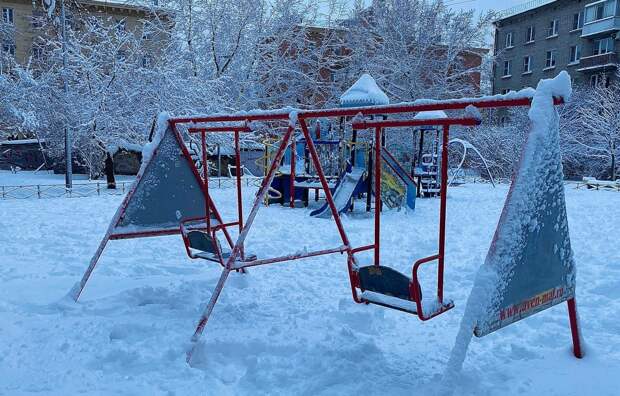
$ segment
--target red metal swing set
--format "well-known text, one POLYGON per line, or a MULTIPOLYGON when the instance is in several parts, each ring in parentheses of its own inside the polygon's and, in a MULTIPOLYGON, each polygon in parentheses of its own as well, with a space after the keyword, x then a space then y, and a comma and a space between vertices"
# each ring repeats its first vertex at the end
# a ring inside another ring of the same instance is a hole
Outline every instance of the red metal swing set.
MULTIPOLYGON (((423 322, 454 308, 453 302, 444 298, 444 278, 447 199, 447 183, 441 183, 438 246, 437 254, 414 261, 410 278, 381 264, 380 248, 381 202, 381 136, 391 128, 411 127, 429 125, 442 127, 443 137, 441 169, 442 180, 448 180, 448 147, 450 126, 475 126, 480 124, 480 119, 467 117, 425 120, 414 120, 412 116, 419 112, 437 110, 465 110, 469 105, 479 109, 492 108, 530 106, 532 98, 502 99, 439 101, 424 104, 401 104, 369 107, 300 111, 295 114, 287 111, 239 115, 220 115, 170 119, 169 124, 178 140, 181 135, 178 128, 184 128, 188 133, 200 135, 202 145, 203 163, 207 164, 207 134, 228 133, 234 136, 236 167, 240 170, 240 134, 252 132, 251 126, 253 122, 272 123, 287 128, 246 218, 244 214, 242 184, 240 171, 236 175, 237 220, 225 224, 210 197, 208 167, 204 166, 204 173, 200 175, 184 145, 181 150, 200 182, 205 198, 205 217, 182 219, 180 230, 191 258, 206 258, 221 264, 223 270, 208 304, 200 318, 192 338, 193 346, 198 342, 211 315, 231 271, 242 271, 247 268, 337 253, 347 254, 347 267, 353 300, 357 303, 375 304, 414 314, 423 322), (307 252, 260 259, 245 253, 244 243, 289 144, 293 141, 296 125, 300 129, 305 140, 342 242, 340 246, 307 252), (368 245, 356 247, 352 246, 345 230, 308 127, 310 121, 327 117, 349 117, 353 120, 352 127, 358 130, 368 129, 374 132, 374 205, 374 242, 368 245), (188 236, 192 221, 205 221, 208 234, 217 244, 217 254, 207 257, 192 253, 192 242, 188 236), (418 279, 418 273, 421 266, 437 261, 437 278, 436 295, 429 299, 424 299, 418 279), (373 264, 361 268, 355 254, 373 250, 373 264), (225 255, 219 247, 215 233, 222 230, 231 250, 225 255), (398 119, 367 120, 369 116, 399 115, 398 119), (238 227, 238 238, 233 241, 228 230, 232 227, 238 227)), ((575 355, 581 357, 575 304, 572 298, 569 302, 569 312, 575 355)), ((94 260, 84 276, 75 297, 77 301, 98 260, 94 260)), ((131 237, 165 235, 173 232, 161 231, 131 237)), ((562 99, 555 99, 555 104, 562 104, 562 99)), ((186 358, 190 361, 192 350, 186 358)))

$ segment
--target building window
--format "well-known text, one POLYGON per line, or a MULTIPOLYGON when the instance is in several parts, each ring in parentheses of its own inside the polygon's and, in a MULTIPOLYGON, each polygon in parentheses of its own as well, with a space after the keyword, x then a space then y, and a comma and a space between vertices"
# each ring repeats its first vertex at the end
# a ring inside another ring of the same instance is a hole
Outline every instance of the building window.
POLYGON ((512 61, 506 60, 508 61, 504 61, 503 76, 503 77, 507 77, 511 76, 512 61))
POLYGON ((570 46, 570 63, 578 63, 581 57, 580 49, 580 45, 570 46))
POLYGON ((552 51, 547 51, 546 56, 546 68, 554 68, 556 65, 556 51, 554 50, 550 50, 552 51))
POLYGON ((526 56, 524 57, 523 68, 523 73, 530 73, 531 71, 531 56, 526 56))
POLYGON ((548 37, 553 37, 558 36, 559 30, 559 20, 557 19, 553 19, 555 20, 550 21, 548 29, 548 37))
POLYGON ((610 17, 615 16, 616 6, 616 0, 609 0, 605 1, 602 1, 592 5, 586 7, 585 12, 585 23, 589 23, 593 22, 610 17))
POLYGON ((505 48, 510 48, 514 47, 513 33, 511 32, 510 32, 505 35, 505 48))
POLYGON ((593 51, 593 55, 600 55, 612 52, 614 48, 614 45, 613 38, 609 37, 607 37, 602 39, 596 40, 594 40, 593 51))
POLYGON ((38 46, 34 46, 32 49, 32 57, 35 61, 39 61, 43 59, 43 50, 42 48, 38 46))
POLYGON ((146 55, 141 58, 141 64, 142 68, 151 68, 153 64, 153 60, 152 59, 149 55, 146 55))
POLYGON ((14 16, 13 9, 11 8, 2 8, 2 19, 3 23, 14 25, 14 16))
POLYGON ((2 52, 6 55, 8 55, 14 57, 15 55, 16 47, 14 43, 3 43, 2 48, 2 52))
POLYGON ((526 37, 525 41, 526 43, 530 43, 535 41, 535 28, 534 26, 530 26, 529 28, 528 26, 526 33, 526 37))
POLYGON ((572 30, 578 30, 583 28, 584 21, 583 18, 583 14, 582 12, 578 12, 573 15, 573 21, 572 30))

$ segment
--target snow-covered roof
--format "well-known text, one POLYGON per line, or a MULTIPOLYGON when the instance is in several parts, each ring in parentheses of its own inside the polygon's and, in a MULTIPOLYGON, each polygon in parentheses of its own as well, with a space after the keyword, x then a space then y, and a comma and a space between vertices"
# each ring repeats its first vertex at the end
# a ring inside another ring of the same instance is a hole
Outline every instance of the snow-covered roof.
POLYGON ((414 117, 415 120, 423 120, 440 119, 444 119, 448 118, 447 114, 444 111, 438 110, 434 111, 425 111, 417 113, 414 117))
POLYGON ((377 105, 385 105, 389 104, 389 99, 385 93, 380 89, 373 77, 368 74, 364 74, 340 97, 340 106, 345 107, 372 106, 377 105))
POLYGON ((523 3, 513 7, 500 11, 498 21, 504 19, 526 12, 530 11, 542 6, 556 2, 558 0, 531 0, 531 1, 523 3))

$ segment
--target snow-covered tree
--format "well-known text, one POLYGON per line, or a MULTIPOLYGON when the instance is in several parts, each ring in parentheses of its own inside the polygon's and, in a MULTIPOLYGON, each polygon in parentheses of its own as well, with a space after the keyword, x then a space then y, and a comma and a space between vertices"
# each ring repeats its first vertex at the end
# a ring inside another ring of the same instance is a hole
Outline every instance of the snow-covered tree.
POLYGON ((590 174, 596 176, 600 176, 616 180, 618 176, 618 159, 620 155, 620 86, 612 84, 608 86, 600 85, 593 87, 584 87, 577 91, 570 107, 564 114, 565 121, 562 126, 562 134, 565 157, 590 174))

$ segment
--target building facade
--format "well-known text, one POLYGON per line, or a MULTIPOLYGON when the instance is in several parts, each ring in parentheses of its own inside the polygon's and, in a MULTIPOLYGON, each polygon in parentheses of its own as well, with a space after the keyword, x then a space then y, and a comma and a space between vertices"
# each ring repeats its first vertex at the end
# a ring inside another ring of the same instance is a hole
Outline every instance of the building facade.
POLYGON ((565 70, 570 74, 575 84, 608 84, 614 81, 618 63, 617 47, 620 28, 620 0, 585 1, 581 0, 535 0, 505 11, 502 18, 494 22, 495 30, 494 44, 496 61, 494 65, 492 83, 493 93, 497 94, 529 87, 536 87, 539 80, 556 76, 560 71, 565 70))
MULTIPOLYGON (((43 41, 38 39, 54 33, 50 26, 46 11, 42 6, 40 1, 20 0, 0 0, 0 56, 6 64, 9 59, 21 64, 25 64, 33 61, 44 61, 45 55, 45 47, 39 44, 43 41)), ((66 28, 79 30, 85 18, 92 17, 100 18, 105 23, 115 23, 120 28, 132 32, 146 40, 156 41, 161 38, 144 31, 144 21, 153 18, 169 19, 169 13, 153 8, 103 1, 78 0, 66 3, 66 28)), ((153 56, 145 55, 144 63, 152 62, 153 56)), ((157 48, 158 44, 154 44, 152 48, 157 48)))

